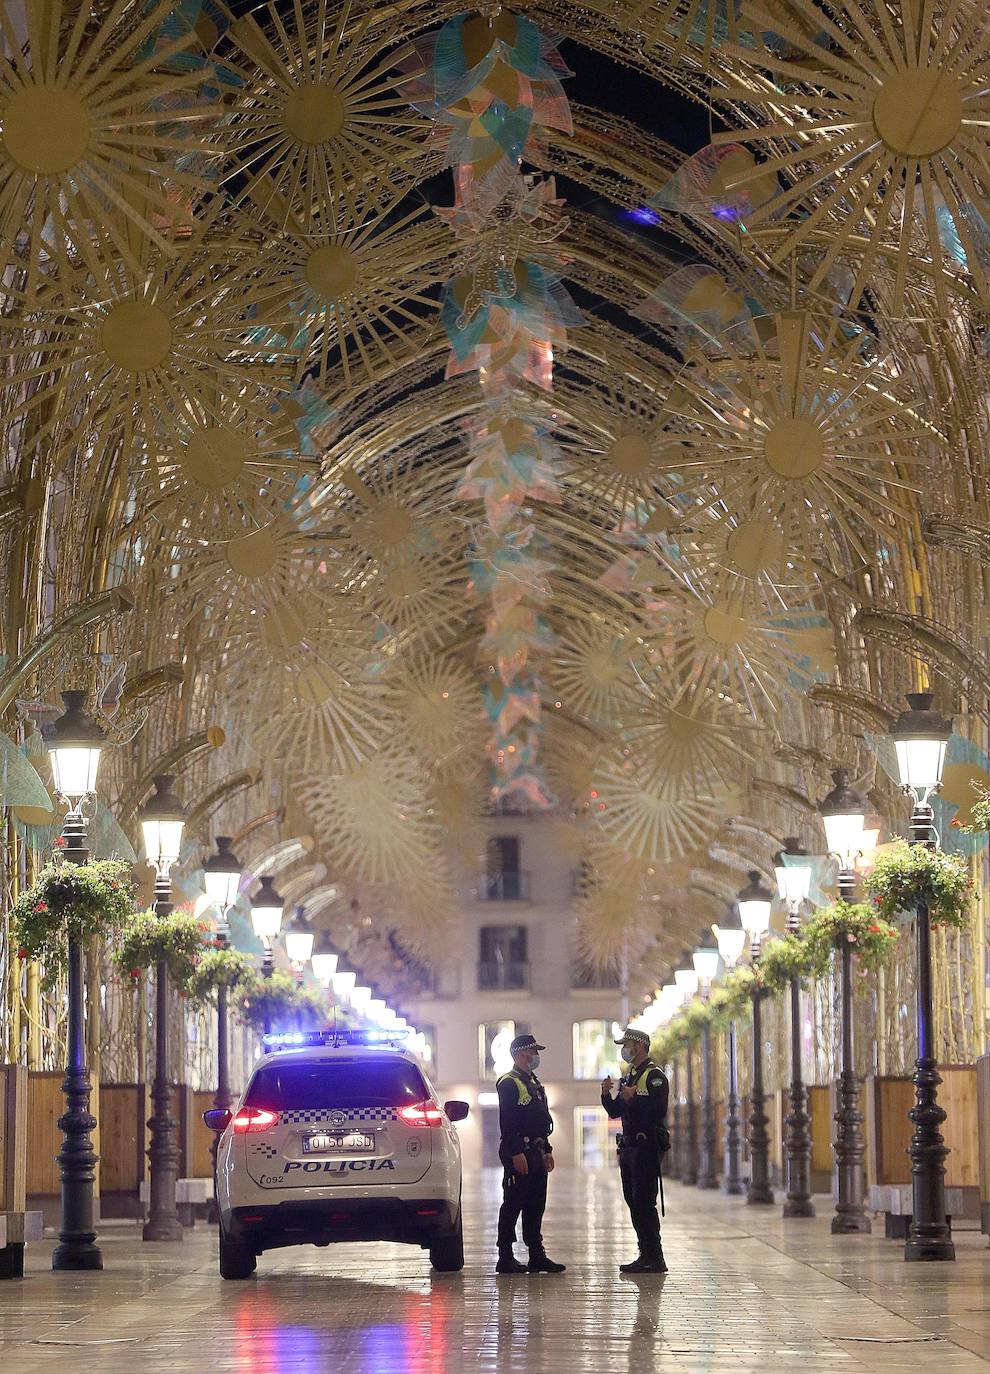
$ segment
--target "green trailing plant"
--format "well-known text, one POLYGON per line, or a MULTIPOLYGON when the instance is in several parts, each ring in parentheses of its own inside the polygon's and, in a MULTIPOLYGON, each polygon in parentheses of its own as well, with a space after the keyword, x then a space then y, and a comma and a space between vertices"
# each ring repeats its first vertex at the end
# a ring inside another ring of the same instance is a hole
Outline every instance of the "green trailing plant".
POLYGON ((973 904, 979 894, 961 857, 922 845, 900 841, 888 851, 880 853, 867 880, 867 888, 875 911, 886 920, 893 920, 901 912, 912 914, 921 900, 927 904, 932 925, 968 929, 973 904))
POLYGON ((279 969, 265 978, 253 970, 237 986, 236 1010, 242 1021, 260 1034, 268 1023, 274 1031, 315 1029, 326 1025, 328 1018, 326 993, 299 985, 293 977, 279 969))
POLYGON ((970 818, 969 823, 962 824, 956 816, 950 823, 953 828, 967 834, 990 834, 990 793, 985 786, 974 783, 974 789, 977 793, 977 800, 970 805, 969 812, 970 818))
POLYGON ((804 941, 808 954, 808 974, 821 977, 827 969, 830 950, 845 943, 854 945, 854 956, 861 970, 868 972, 876 971, 888 961, 900 933, 896 927, 868 903, 848 903, 840 901, 828 907, 819 909, 805 929, 804 941))
POLYGON ((203 942, 207 927, 186 910, 180 909, 167 914, 158 914, 153 908, 131 913, 124 924, 112 952, 112 961, 120 976, 136 979, 142 970, 156 967, 161 961, 166 964, 172 984, 179 992, 184 992, 203 954, 203 942))
POLYGON ((252 958, 242 952, 229 946, 212 944, 205 948, 186 985, 186 991, 190 1001, 200 1005, 215 1002, 218 989, 224 987, 231 989, 248 980, 253 972, 252 958))
POLYGON ((32 886, 18 897, 11 910, 13 942, 19 959, 36 961, 41 965, 43 986, 50 990, 67 963, 67 941, 71 938, 85 945, 95 938, 107 938, 122 927, 132 912, 134 893, 129 864, 121 860, 103 859, 78 866, 57 855, 42 868, 32 886))

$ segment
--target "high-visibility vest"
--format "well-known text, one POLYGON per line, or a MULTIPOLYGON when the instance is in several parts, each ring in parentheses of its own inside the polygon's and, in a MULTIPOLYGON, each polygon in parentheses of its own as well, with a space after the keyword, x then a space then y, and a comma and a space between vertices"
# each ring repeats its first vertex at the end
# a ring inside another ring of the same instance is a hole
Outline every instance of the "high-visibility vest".
POLYGON ((528 1106, 532 1099, 528 1084, 515 1069, 503 1075, 496 1081, 496 1088, 500 1087, 501 1083, 509 1079, 514 1080, 517 1086, 519 1104, 522 1106, 528 1106))
POLYGON ((651 1071, 658 1070, 658 1066, 654 1065, 651 1061, 647 1061, 643 1067, 635 1086, 636 1095, 647 1096, 649 1091, 648 1082, 651 1071))

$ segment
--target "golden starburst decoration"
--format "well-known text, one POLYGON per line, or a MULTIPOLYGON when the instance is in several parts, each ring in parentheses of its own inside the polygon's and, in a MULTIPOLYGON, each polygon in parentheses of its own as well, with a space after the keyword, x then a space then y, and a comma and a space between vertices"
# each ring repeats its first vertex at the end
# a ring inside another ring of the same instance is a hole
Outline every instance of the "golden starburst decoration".
POLYGON ((555 691, 570 712, 595 722, 613 721, 636 700, 638 688, 632 669, 632 659, 637 647, 634 636, 607 625, 573 620, 559 636, 553 655, 552 677, 555 691))
MULTIPOLYGON (((987 169, 990 146, 990 60, 982 6, 965 0, 837 0, 824 11, 814 0, 794 0, 768 24, 759 3, 744 5, 739 27, 770 28, 782 36, 791 49, 784 57, 757 46, 732 49, 743 65, 743 80, 725 93, 755 117, 754 126, 716 135, 715 141, 763 144, 768 155, 758 168, 740 180, 770 174, 780 179, 779 191, 746 219, 749 232, 771 225, 769 245, 773 261, 780 263, 809 246, 820 252, 809 282, 812 291, 822 287, 832 266, 846 259, 856 262, 851 304, 857 304, 881 268, 889 270, 887 307, 893 315, 903 315, 905 292, 919 263, 940 264, 944 255, 941 219, 946 216, 966 252, 973 285, 986 303, 990 296, 979 241, 986 233, 987 169)), ((948 294, 942 272, 934 272, 938 313, 949 313, 948 294)))
POLYGON ((0 62, 0 256, 8 268, 16 263, 29 304, 45 286, 46 295, 61 290, 71 299, 76 262, 98 277, 100 259, 120 258, 136 272, 149 245, 170 253, 169 230, 181 199, 201 194, 206 180, 188 170, 192 153, 204 151, 206 122, 218 112, 196 101, 202 73, 182 70, 182 59, 194 38, 190 31, 173 38, 161 37, 174 14, 174 0, 152 0, 147 4, 116 3, 95 17, 93 5, 71 0, 30 0, 25 5, 2 0, 0 18, 4 54, 0 62))
POLYGON ((895 371, 888 356, 878 357, 872 338, 855 329, 845 329, 839 318, 795 310, 773 316, 773 329, 745 326, 728 334, 718 357, 697 356, 684 367, 669 405, 682 424, 668 430, 667 468, 683 481, 683 500, 734 516, 738 522, 761 521, 770 539, 774 530, 827 565, 847 566, 849 558, 869 561, 876 543, 888 542, 910 509, 903 493, 917 491, 918 468, 937 432, 924 424, 909 382, 895 371))
POLYGON ((284 226, 294 216, 308 233, 314 224, 334 226, 343 221, 357 222, 415 183, 433 125, 403 97, 392 51, 403 36, 400 16, 371 5, 357 13, 349 0, 335 7, 326 0, 298 0, 288 9, 278 0, 267 0, 252 13, 236 20, 227 30, 215 55, 240 85, 240 93, 224 130, 234 165, 228 179, 284 226))
POLYGON ((214 624, 222 625, 226 634, 235 637, 249 620, 300 605, 300 594, 330 590, 332 585, 318 546, 314 546, 288 512, 265 524, 252 528, 229 539, 211 540, 184 530, 175 531, 167 542, 176 571, 169 589, 175 611, 183 623, 203 614, 214 624))
POLYGON ((643 759, 624 754, 619 748, 602 763, 591 813, 608 845, 636 859, 651 862, 670 862, 704 843, 715 833, 721 817, 716 796, 697 791, 682 778, 670 773, 655 758, 643 759))
POLYGON ((425 645, 439 646, 453 638, 472 612, 467 592, 467 573, 462 561, 455 553, 442 552, 432 556, 415 556, 390 564, 382 564, 366 575, 364 586, 369 606, 386 631, 399 639, 409 639, 425 645))
POLYGON ((426 654, 402 656, 390 671, 387 684, 389 702, 402 722, 401 739, 413 749, 428 769, 445 775, 464 766, 464 758, 480 754, 484 738, 483 721, 478 679, 464 663, 453 658, 426 654))

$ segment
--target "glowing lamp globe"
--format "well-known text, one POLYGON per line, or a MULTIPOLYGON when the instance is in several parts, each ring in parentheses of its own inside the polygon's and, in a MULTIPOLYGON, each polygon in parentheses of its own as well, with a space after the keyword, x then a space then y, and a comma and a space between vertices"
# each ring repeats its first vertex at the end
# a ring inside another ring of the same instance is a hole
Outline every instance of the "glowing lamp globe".
POLYGON ((695 995, 698 989, 699 979, 697 972, 692 968, 683 968, 675 970, 674 975, 675 982, 685 1002, 695 995))
POLYGON ((356 983, 356 973, 349 970, 337 970, 331 976, 331 982, 335 996, 341 999, 349 998, 356 983))
POLYGON ((769 889, 763 885, 759 871, 754 869, 748 872, 748 884, 736 895, 742 927, 753 942, 759 942, 769 929, 771 916, 773 896, 769 889))
POLYGON ((323 986, 329 988, 338 965, 338 954, 333 948, 327 932, 321 932, 311 955, 311 964, 314 976, 323 986))
POLYGON ((941 783, 947 745, 952 729, 952 718, 944 718, 933 706, 933 693, 907 693, 908 709, 901 713, 891 732, 894 741, 900 782, 903 787, 914 791, 923 799, 941 783))
POLYGON ((784 842, 784 846, 774 857, 773 862, 779 898, 791 908, 796 908, 807 899, 810 888, 812 869, 811 855, 800 844, 796 837, 787 837, 784 842))
POLYGON ((147 860, 161 873, 166 872, 179 859, 185 816, 181 804, 171 788, 174 780, 171 775, 158 775, 153 780, 155 791, 152 797, 139 809, 138 816, 142 830, 147 860))
POLYGON ((106 741, 105 731, 84 711, 86 692, 71 690, 61 693, 64 711, 45 733, 56 791, 74 806, 78 806, 82 799, 95 791, 102 749, 106 741))
POLYGON ((267 875, 261 878, 259 887, 251 900, 251 917, 253 930, 257 938, 267 945, 273 941, 281 929, 285 901, 275 888, 273 876, 267 875))
POLYGON ((230 837, 220 836, 216 838, 217 852, 203 864, 204 884, 207 898, 211 904, 225 910, 234 905, 237 899, 242 870, 241 863, 232 850, 232 841, 230 837))
POLYGON ((866 805, 861 795, 849 785, 849 771, 839 768, 832 773, 834 787, 819 805, 829 852, 837 856, 845 869, 851 868, 855 857, 862 850, 865 825, 866 805))
POLYGON ((721 959, 727 969, 734 969, 742 956, 745 945, 746 934, 738 915, 733 907, 729 907, 723 923, 712 927, 721 959))
POLYGON ((350 994, 350 1001, 355 1010, 361 1012, 365 1010, 372 999, 372 990, 368 987, 361 985, 357 985, 352 988, 350 994))
POLYGON ((713 943, 707 942, 693 952, 692 958, 694 969, 702 986, 709 987, 717 975, 719 963, 719 951, 713 943))

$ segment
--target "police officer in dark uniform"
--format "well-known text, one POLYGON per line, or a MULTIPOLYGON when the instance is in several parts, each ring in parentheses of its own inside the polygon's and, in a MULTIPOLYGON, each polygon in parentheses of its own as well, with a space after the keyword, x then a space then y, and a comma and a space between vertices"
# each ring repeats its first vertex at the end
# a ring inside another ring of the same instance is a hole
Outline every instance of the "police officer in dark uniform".
POLYGON ((543 1048, 531 1034, 515 1036, 510 1046, 514 1067, 497 1080, 500 1120, 499 1157, 504 1169, 503 1200, 498 1219, 498 1274, 543 1273, 563 1273, 566 1267, 549 1259, 544 1249, 541 1226, 546 1203, 548 1174, 553 1171, 554 1161, 549 1139, 553 1126, 544 1089, 535 1076, 540 1061, 539 1053, 543 1048), (516 1235, 516 1223, 521 1213, 523 1239, 529 1250, 529 1262, 526 1266, 516 1260, 513 1251, 516 1235))
POLYGON ((629 1066, 629 1071, 621 1080, 616 1094, 611 1076, 602 1082, 602 1105, 611 1119, 621 1117, 622 1130, 618 1140, 618 1151, 623 1193, 639 1243, 639 1255, 635 1261, 619 1266, 622 1273, 666 1273, 667 1269, 662 1250, 659 1217, 657 1209, 661 1154, 670 1146, 665 1122, 670 1088, 665 1073, 650 1060, 650 1038, 645 1031, 628 1027, 619 1041, 622 1058, 629 1066))

